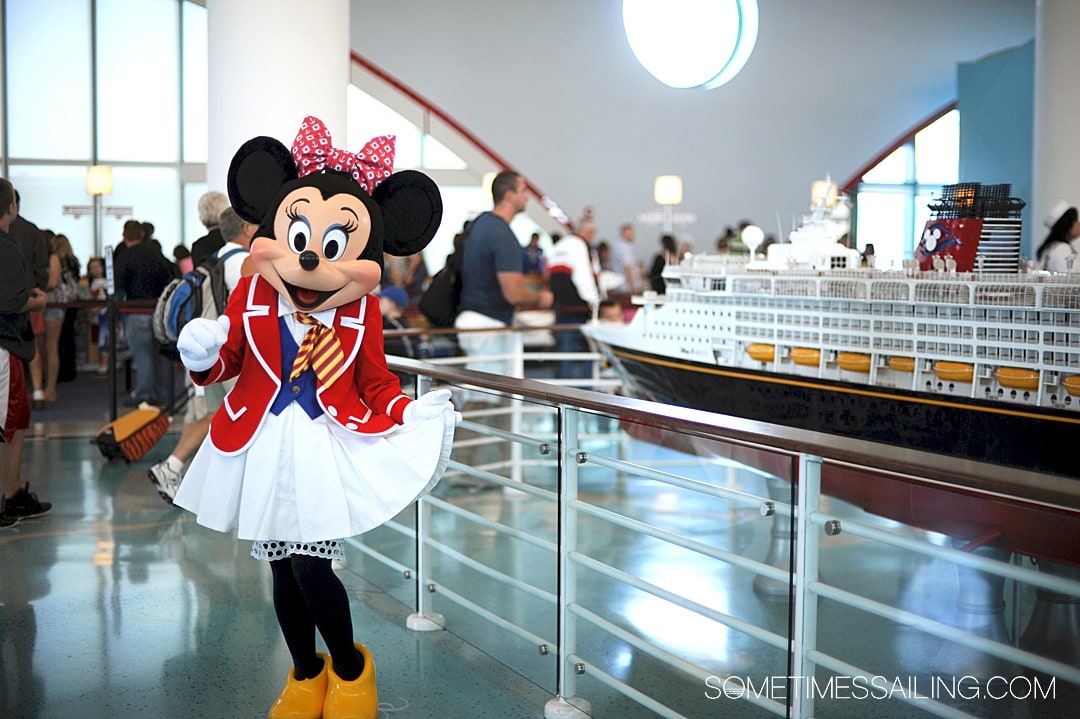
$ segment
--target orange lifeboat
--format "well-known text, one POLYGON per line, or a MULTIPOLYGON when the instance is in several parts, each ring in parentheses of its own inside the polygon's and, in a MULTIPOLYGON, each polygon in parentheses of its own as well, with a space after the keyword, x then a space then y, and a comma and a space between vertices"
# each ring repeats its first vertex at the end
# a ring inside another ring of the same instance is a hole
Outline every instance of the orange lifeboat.
POLYGON ((862 373, 869 373, 871 368, 871 358, 869 355, 860 353, 840 352, 837 357, 837 361, 840 368, 844 370, 862 373))
POLYGON ((751 343, 746 348, 747 354, 754 360, 762 362, 773 362, 775 359, 775 349, 774 345, 757 343, 751 343))
POLYGON ((968 363, 963 363, 947 361, 940 361, 934 364, 934 372, 940 380, 945 381, 967 383, 971 383, 973 379, 973 365, 968 363))
POLYGON ((1080 375, 1069 375, 1064 378, 1063 385, 1070 396, 1080 396, 1080 375))
POLYGON ((895 371, 902 372, 913 372, 915 368, 915 359, 911 357, 899 356, 894 356, 889 358, 888 363, 889 368, 895 371))
POLYGON ((794 363, 799 365, 816 367, 820 366, 820 350, 811 348, 793 348, 791 351, 791 356, 794 363))
POLYGON ((1000 385, 1007 388, 1026 390, 1037 390, 1039 382, 1039 372, 1035 370, 1007 367, 1000 367, 995 372, 995 376, 1000 385))

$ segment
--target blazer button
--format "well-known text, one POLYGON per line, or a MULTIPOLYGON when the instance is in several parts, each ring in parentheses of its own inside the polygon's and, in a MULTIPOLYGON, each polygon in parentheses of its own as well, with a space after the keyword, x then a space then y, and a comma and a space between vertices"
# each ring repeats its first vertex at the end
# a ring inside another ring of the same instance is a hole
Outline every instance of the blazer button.
POLYGON ((295 386, 292 386, 291 390, 293 394, 298 394, 301 392, 301 388, 299 386, 293 385, 295 386))

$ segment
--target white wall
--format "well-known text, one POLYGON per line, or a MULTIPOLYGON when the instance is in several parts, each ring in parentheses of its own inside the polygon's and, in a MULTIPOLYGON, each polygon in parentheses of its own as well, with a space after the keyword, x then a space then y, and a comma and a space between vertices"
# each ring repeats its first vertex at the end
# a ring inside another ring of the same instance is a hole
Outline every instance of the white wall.
MULTIPOLYGON (((698 249, 710 248, 723 227, 748 217, 775 233, 778 212, 788 232, 792 218, 808 204, 810 182, 828 173, 841 182, 932 112, 955 99, 957 64, 1030 40, 1034 36, 1035 0, 760 0, 760 32, 757 47, 742 73, 728 84, 710 91, 670 89, 660 84, 636 62, 624 37, 619 0, 537 0, 530 2, 395 0, 352 0, 352 48, 430 100, 504 157, 575 218, 587 204, 595 207, 601 238, 615 238, 618 225, 652 209, 652 180, 659 174, 681 174, 684 179, 684 202, 678 211, 696 213, 697 224, 689 229, 698 249)), ((656 251, 659 229, 638 225, 637 253, 644 260, 656 251)))

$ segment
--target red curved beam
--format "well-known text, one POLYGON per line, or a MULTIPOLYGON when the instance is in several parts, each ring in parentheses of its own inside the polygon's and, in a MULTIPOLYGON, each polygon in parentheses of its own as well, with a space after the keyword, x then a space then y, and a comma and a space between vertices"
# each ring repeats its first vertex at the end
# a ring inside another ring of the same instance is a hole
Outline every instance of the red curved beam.
MULTIPOLYGON (((351 60, 376 76, 399 91, 452 128, 485 154, 496 164, 502 168, 517 171, 511 164, 458 122, 417 92, 367 59, 352 51, 351 60)), ((525 177, 528 190, 543 206, 547 207, 548 196, 543 193, 525 177)), ((568 220, 565 224, 569 230, 573 230, 572 223, 568 220)))
POLYGON ((864 175, 876 166, 897 149, 907 143, 913 140, 915 134, 958 107, 955 100, 942 107, 913 127, 862 166, 841 185, 840 191, 848 195, 852 194, 864 175))

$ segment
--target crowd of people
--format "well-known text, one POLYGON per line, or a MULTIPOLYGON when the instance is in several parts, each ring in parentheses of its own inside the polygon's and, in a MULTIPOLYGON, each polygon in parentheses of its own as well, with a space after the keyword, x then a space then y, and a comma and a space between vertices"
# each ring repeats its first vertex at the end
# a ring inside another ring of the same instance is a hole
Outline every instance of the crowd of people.
MULTIPOLYGON (((109 370, 108 350, 109 317, 104 304, 87 306, 82 300, 107 300, 107 282, 103 257, 88 257, 84 269, 67 236, 40 227, 22 215, 20 194, 7 179, 0 179, 0 271, 0 395, 6 399, 0 403, 0 473, 3 477, 3 493, 0 497, 0 527, 9 527, 22 520, 46 514, 52 505, 39 499, 21 475, 22 447, 32 412, 41 411, 60 400, 59 384, 74 379, 79 370, 80 340, 85 351, 85 367, 95 360, 101 373, 109 370)), ((123 227, 123 241, 114 251, 118 298, 156 300, 162 286, 178 273, 177 267, 163 256, 151 223, 128 220, 123 227)), ((157 354, 149 334, 149 314, 133 314, 117 322, 136 365, 136 387, 129 402, 167 399, 165 384, 169 366, 155 375, 157 354)))
MULTIPOLYGON (((523 176, 505 170, 492 183, 492 209, 476 218, 454 240, 460 259, 461 293, 455 328, 466 330, 508 327, 520 307, 550 309, 560 327, 596 321, 622 322, 625 297, 646 291, 665 292, 663 269, 692 249, 665 232, 648 268, 637 258, 635 226, 623 223, 614 242, 598 239, 596 221, 585 215, 570 233, 552 236, 552 247, 545 253, 535 232, 523 248, 509 225, 525 207, 529 196, 523 176)), ((5 526, 49 510, 19 477, 22 435, 32 412, 58 400, 58 383, 73 376, 76 325, 81 317, 87 328, 89 358, 103 374, 117 360, 109 355, 110 316, 103 306, 80 311, 66 306, 78 300, 106 300, 107 286, 103 258, 90 257, 83 268, 66 236, 41 229, 21 215, 19 193, 6 181, 0 181, 0 205, 6 208, 0 227, 0 262, 5 276, 0 314, 0 378, 8 392, 0 454, 4 476, 1 521, 5 526)), ((169 282, 213 256, 224 257, 226 287, 230 289, 253 270, 248 250, 257 227, 240 219, 221 192, 207 192, 198 200, 198 215, 207 232, 188 247, 181 242, 167 259, 150 223, 127 220, 113 255, 116 298, 129 310, 116 316, 118 343, 129 351, 136 377, 127 404, 169 406, 179 397, 187 397, 181 434, 169 456, 149 469, 149 475, 164 500, 171 501, 180 485, 185 465, 205 439, 211 419, 230 388, 228 384, 199 388, 170 386, 177 374, 157 348, 149 311, 129 311, 134 307, 151 308, 169 282)), ((414 324, 408 321, 431 277, 421 252, 404 258, 386 254, 379 297, 388 354, 423 358, 431 355, 427 337, 408 332, 414 324)), ((1070 272, 1080 244, 1080 218, 1075 207, 1060 205, 1045 222, 1051 232, 1038 250, 1039 269, 1070 272)), ((464 333, 456 340, 471 369, 508 374, 509 337, 499 333, 464 333)), ((586 338, 577 330, 561 329, 553 333, 557 352, 587 352, 586 338)), ((740 234, 749 222, 728 228, 716 240, 716 253, 745 253, 740 234)), ((560 378, 586 378, 591 370, 588 361, 561 360, 555 370, 560 378)), ((476 396, 472 402, 492 402, 490 397, 476 396)))

